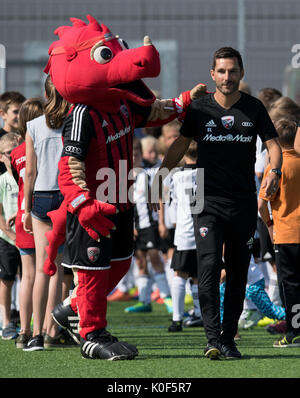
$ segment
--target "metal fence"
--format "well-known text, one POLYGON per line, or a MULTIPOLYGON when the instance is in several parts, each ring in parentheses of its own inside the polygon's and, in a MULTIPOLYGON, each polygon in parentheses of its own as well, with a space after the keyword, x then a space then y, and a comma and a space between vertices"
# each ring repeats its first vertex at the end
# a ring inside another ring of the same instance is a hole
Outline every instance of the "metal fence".
POLYGON ((91 14, 130 44, 142 43, 144 34, 149 34, 153 41, 157 45, 162 55, 163 76, 148 82, 153 88, 161 91, 163 96, 172 96, 175 92, 189 88, 198 82, 205 82, 211 90, 213 86, 209 73, 213 53, 218 48, 227 45, 240 49, 244 57, 245 69, 245 80, 249 83, 254 95, 261 87, 274 87, 280 90, 284 89, 284 82, 290 80, 284 77, 286 67, 291 64, 292 54, 291 49, 294 44, 300 42, 300 0, 131 0, 54 0, 46 2, 42 0, 1 0, 0 29, 0 43, 4 44, 7 54, 6 89, 23 91, 26 96, 40 95, 43 76, 43 69, 47 61, 48 44, 57 38, 52 33, 57 26, 70 24, 69 17, 77 17, 85 19, 87 14, 91 14))

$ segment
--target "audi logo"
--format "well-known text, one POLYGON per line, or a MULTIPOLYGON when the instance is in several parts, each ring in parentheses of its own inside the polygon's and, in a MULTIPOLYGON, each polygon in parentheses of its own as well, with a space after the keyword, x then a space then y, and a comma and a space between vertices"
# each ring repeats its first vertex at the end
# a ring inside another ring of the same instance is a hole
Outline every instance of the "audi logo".
POLYGON ((66 152, 78 154, 81 154, 82 152, 81 148, 73 147, 75 146, 68 145, 67 147, 66 145, 65 152, 66 152))

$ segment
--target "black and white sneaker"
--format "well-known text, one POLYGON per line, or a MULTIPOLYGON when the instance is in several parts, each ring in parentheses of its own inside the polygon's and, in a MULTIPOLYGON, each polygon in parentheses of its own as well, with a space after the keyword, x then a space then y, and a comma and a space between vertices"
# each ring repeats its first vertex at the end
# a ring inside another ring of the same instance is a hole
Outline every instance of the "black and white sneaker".
POLYGON ((203 322, 202 317, 198 317, 194 314, 192 314, 183 321, 183 326, 186 327, 201 327, 203 326, 203 322))
POLYGON ((101 329, 87 334, 86 339, 81 338, 81 353, 83 358, 96 359, 103 359, 112 361, 119 360, 134 359, 134 357, 138 355, 138 351, 135 346, 125 342, 119 342, 117 338, 113 336, 107 331, 105 329, 101 329))
POLYGON ((242 355, 241 354, 238 350, 234 341, 226 343, 221 343, 221 352, 222 356, 226 359, 241 359, 242 355))
POLYGON ((70 297, 65 300, 54 308, 52 312, 52 316, 55 322, 69 333, 70 335, 77 344, 80 344, 79 325, 79 318, 77 314, 73 311, 70 305, 70 297))
POLYGON ((35 336, 30 338, 26 345, 23 349, 23 351, 40 351, 44 350, 44 339, 42 335, 37 335, 35 336))

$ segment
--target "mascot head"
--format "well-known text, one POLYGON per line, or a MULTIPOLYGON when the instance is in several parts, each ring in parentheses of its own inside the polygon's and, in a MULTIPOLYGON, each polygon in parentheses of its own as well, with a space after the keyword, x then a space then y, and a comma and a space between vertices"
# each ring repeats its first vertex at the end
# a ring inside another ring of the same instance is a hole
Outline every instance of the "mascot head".
POLYGON ((142 106, 150 106, 156 98, 142 81, 143 78, 159 76, 160 70, 159 54, 146 35, 144 42, 144 46, 130 50, 125 41, 112 33, 106 26, 97 22, 92 16, 88 15, 88 24, 79 19, 71 18, 72 26, 61 26, 53 32, 59 36, 59 40, 53 42, 49 49, 49 60, 44 72, 49 73, 54 84, 59 93, 70 103, 81 103, 94 106, 99 106, 105 109, 117 106, 121 99, 128 99, 142 106))

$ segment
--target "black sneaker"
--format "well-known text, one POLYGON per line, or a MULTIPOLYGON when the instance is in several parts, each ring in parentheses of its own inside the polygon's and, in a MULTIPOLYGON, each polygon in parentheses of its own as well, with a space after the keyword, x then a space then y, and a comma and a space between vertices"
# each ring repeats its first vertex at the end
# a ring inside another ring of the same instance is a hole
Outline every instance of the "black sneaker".
POLYGON ((204 348, 204 353, 205 357, 210 359, 212 360, 216 360, 221 359, 221 352, 219 343, 213 343, 215 344, 208 343, 205 349, 204 348))
POLYGON ((182 321, 172 321, 172 324, 169 326, 168 331, 171 332, 181 332, 182 330, 182 321))
POLYGON ((31 337, 26 345, 23 349, 23 351, 39 351, 44 350, 44 339, 42 335, 36 335, 38 336, 31 337))
POLYGON ((242 355, 241 354, 238 350, 234 341, 227 343, 221 343, 221 353, 225 359, 241 359, 242 355))
POLYGON ((73 347, 78 346, 78 345, 69 334, 68 334, 66 330, 63 330, 60 334, 55 337, 52 337, 47 334, 45 334, 44 339, 44 347, 47 348, 56 348, 63 347, 61 348, 73 347))
POLYGON ((273 347, 277 348, 280 347, 300 347, 300 336, 290 332, 288 332, 285 336, 281 336, 278 340, 274 342, 273 347))
POLYGON ((54 308, 52 312, 52 316, 56 323, 68 332, 73 339, 77 344, 80 344, 80 337, 78 328, 79 326, 79 319, 78 315, 74 312, 69 304, 70 301, 69 298, 63 302, 59 304, 54 308))
POLYGON ((113 336, 107 331, 105 329, 101 329, 87 334, 86 339, 81 338, 81 353, 83 358, 96 359, 103 359, 112 361, 117 360, 133 359, 134 357, 138 355, 138 351, 136 347, 132 345, 125 342, 119 342, 117 338, 113 336))
POLYGON ((202 327, 203 325, 203 321, 202 317, 198 317, 194 315, 196 314, 192 314, 192 315, 188 317, 184 320, 183 325, 185 327, 202 327))

